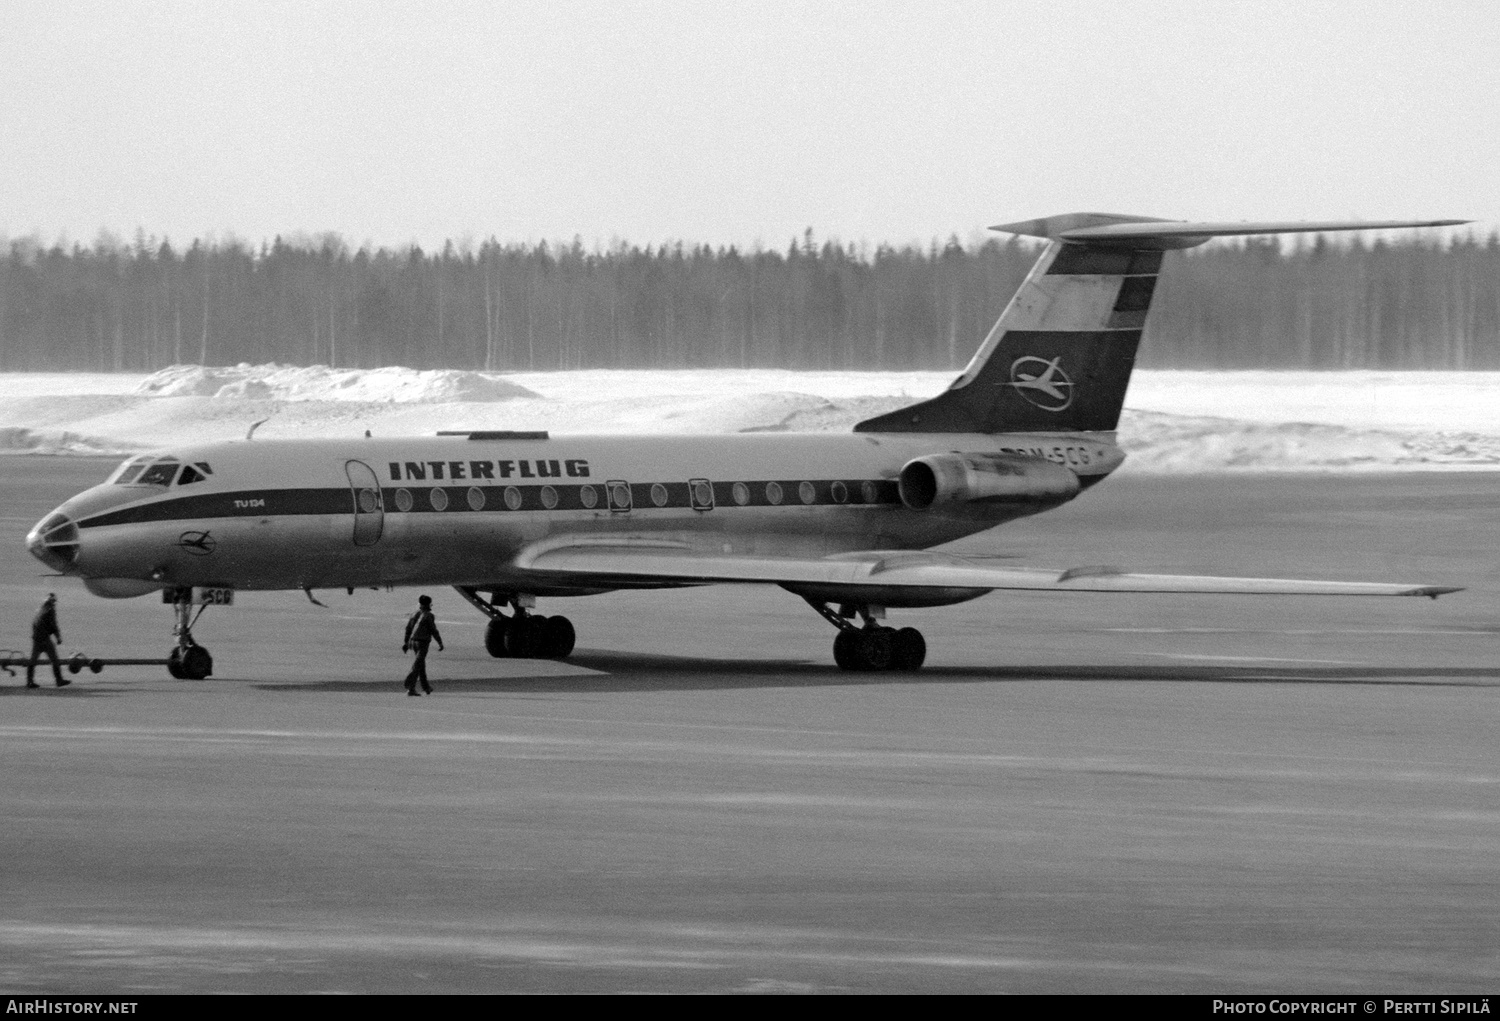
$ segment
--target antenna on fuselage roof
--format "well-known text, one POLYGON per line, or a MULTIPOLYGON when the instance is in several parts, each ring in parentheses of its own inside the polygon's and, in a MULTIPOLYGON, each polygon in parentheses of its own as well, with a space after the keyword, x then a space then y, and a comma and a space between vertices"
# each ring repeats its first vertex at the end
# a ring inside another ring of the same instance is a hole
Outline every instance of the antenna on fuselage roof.
POLYGON ((256 430, 270 418, 268 417, 257 421, 252 424, 247 431, 245 439, 249 441, 253 440, 253 436, 256 430))

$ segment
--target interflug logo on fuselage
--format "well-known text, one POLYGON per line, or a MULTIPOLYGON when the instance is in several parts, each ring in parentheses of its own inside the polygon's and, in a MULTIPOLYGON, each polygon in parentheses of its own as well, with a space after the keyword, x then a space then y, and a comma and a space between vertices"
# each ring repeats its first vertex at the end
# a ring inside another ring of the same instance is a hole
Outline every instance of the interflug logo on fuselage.
POLYGON ((1040 409, 1051 412, 1061 412, 1071 405, 1073 398, 1073 383, 1068 375, 1060 367, 1061 356, 1049 360, 1034 356, 1023 356, 1012 363, 1009 372, 1009 384, 1024 399, 1040 409))
POLYGON ((177 545, 193 555, 203 556, 211 554, 218 544, 209 531, 187 531, 180 534, 177 545))

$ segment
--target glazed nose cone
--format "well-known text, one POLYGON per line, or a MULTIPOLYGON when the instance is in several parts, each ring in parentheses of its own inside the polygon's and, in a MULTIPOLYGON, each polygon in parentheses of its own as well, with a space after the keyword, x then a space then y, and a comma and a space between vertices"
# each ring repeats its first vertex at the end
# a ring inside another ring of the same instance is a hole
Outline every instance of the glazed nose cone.
POLYGON ((29 552, 43 563, 57 571, 67 571, 77 558, 79 547, 78 528, 68 516, 59 512, 53 512, 32 528, 26 538, 26 545, 29 552))

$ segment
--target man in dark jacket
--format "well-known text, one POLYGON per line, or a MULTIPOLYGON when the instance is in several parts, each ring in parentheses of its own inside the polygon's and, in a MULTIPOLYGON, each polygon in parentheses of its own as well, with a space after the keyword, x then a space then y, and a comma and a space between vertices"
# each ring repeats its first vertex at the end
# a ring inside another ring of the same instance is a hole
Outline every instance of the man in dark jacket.
POLYGON ((27 667, 27 688, 41 687, 34 680, 35 665, 44 653, 50 660, 56 686, 62 687, 72 683, 62 676, 58 655, 54 640, 58 643, 62 641, 56 615, 56 595, 50 592, 32 621, 32 648, 27 667))
POLYGON ((408 619, 402 651, 415 651, 415 661, 405 680, 405 685, 408 696, 418 696, 416 686, 419 681, 424 692, 431 695, 432 689, 428 681, 425 662, 430 643, 435 640, 440 650, 444 649, 443 641, 438 631, 431 607, 432 601, 429 596, 423 595, 419 597, 419 609, 408 619))

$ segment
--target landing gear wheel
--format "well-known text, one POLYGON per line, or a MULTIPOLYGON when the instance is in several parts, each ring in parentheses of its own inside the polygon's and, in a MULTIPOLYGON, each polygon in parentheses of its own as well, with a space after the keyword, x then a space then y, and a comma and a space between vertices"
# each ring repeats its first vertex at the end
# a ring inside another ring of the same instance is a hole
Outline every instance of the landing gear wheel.
POLYGON ((925 640, 921 632, 914 628, 908 627, 896 631, 893 637, 893 648, 891 669, 899 671, 915 671, 921 667, 925 659, 926 647, 925 640))
POLYGON ((541 657, 552 659, 564 659, 573 651, 576 641, 576 632, 570 621, 564 615, 536 619, 541 623, 539 648, 536 654, 541 657))
POLYGON ((914 628, 893 629, 881 626, 859 630, 851 629, 840 630, 835 639, 833 652, 836 664, 845 671, 914 671, 920 668, 925 659, 926 647, 924 636, 914 628))
POLYGON ((535 653, 539 631, 539 626, 546 618, 518 616, 510 620, 504 636, 504 645, 506 653, 513 658, 531 658, 535 653))
POLYGON ((893 667, 895 652, 895 630, 885 627, 875 627, 859 630, 849 629, 840 631, 834 642, 834 660, 842 669, 854 671, 883 671, 893 667))
POLYGON ((837 665, 843 670, 854 670, 858 669, 856 646, 858 640, 859 632, 851 630, 839 630, 836 635, 833 647, 834 658, 837 665))
POLYGON ((500 658, 509 655, 506 644, 506 636, 511 621, 507 618, 498 616, 491 619, 487 626, 484 639, 487 652, 493 657, 500 658))
POLYGON ((889 669, 892 665, 893 651, 893 630, 885 627, 877 627, 864 630, 859 633, 858 655, 863 669, 877 671, 889 669))
POLYGON ((208 651, 205 647, 194 645, 182 651, 180 662, 180 668, 183 678, 191 680, 203 680, 212 674, 212 658, 208 651))
POLYGON ((176 625, 173 632, 178 642, 169 653, 166 665, 170 676, 180 679, 201 680, 212 675, 213 662, 208 650, 195 642, 192 637, 192 626, 207 607, 207 602, 200 606, 197 615, 192 614, 191 588, 182 587, 173 590, 172 601, 176 618, 176 625))

